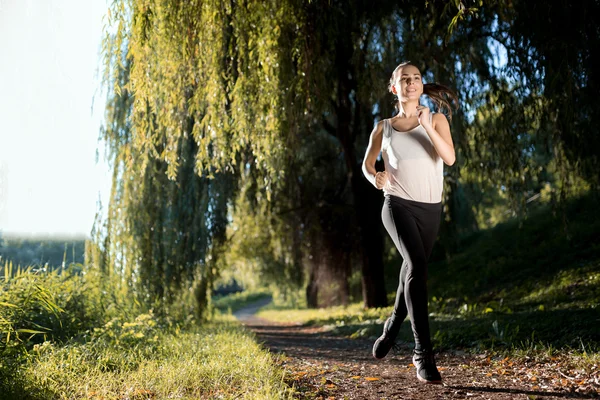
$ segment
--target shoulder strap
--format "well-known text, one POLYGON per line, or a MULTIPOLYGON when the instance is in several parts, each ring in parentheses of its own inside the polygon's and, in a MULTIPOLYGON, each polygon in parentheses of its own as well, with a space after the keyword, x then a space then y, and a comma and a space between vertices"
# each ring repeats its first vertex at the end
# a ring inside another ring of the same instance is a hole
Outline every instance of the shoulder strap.
POLYGON ((391 126, 391 122, 390 119, 385 119, 384 122, 383 132, 385 137, 390 137, 391 126))
POLYGON ((384 119, 383 121, 381 150, 386 152, 390 141, 391 134, 390 136, 390 123, 388 119, 384 119))

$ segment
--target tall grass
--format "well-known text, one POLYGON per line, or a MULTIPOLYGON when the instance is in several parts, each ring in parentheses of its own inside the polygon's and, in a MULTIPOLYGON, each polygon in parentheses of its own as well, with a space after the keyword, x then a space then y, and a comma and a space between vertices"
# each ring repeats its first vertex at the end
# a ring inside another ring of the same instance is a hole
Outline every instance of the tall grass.
POLYGON ((101 318, 101 313, 96 303, 89 301, 93 294, 84 280, 69 270, 61 271, 57 269, 49 272, 27 268, 14 268, 11 262, 6 262, 3 268, 2 279, 2 289, 0 293, 0 353, 16 355, 31 349, 33 345, 48 340, 60 342, 71 338, 94 326, 101 318))
POLYGON ((252 335, 228 316, 221 316, 209 323, 196 324, 191 309, 195 303, 192 293, 184 292, 171 308, 157 310, 144 307, 128 295, 130 291, 123 289, 122 282, 98 273, 93 268, 78 265, 71 268, 48 271, 14 267, 6 262, 1 273, 2 284, 0 292, 0 399, 157 398, 286 398, 289 390, 283 382, 283 371, 277 367, 270 355, 259 346, 252 335))

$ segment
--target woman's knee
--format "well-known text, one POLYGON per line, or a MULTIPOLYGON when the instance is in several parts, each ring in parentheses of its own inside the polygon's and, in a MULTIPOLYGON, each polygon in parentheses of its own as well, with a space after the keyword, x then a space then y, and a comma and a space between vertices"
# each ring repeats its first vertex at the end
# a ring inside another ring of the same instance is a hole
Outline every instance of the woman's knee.
POLYGON ((424 260, 420 262, 409 262, 406 269, 406 275, 405 282, 414 281, 425 282, 427 275, 427 268, 426 264, 424 260))

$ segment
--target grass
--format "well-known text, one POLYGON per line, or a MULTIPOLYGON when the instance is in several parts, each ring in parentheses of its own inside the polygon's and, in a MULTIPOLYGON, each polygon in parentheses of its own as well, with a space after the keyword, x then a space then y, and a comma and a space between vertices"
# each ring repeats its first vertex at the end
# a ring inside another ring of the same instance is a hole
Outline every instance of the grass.
POLYGON ((355 303, 348 306, 340 306, 316 309, 289 309, 285 307, 280 307, 272 304, 262 308, 256 316, 273 321, 285 323, 298 323, 302 324, 323 326, 339 333, 350 333, 354 336, 370 336, 361 330, 361 326, 369 331, 372 325, 381 323, 385 318, 392 311, 392 307, 367 309, 364 308, 361 303, 355 303))
MULTIPOLYGON (((595 199, 590 195, 567 203, 568 235, 561 219, 553 216, 549 207, 540 207, 521 224, 517 221, 508 222, 464 238, 460 245, 462 250, 449 260, 430 264, 429 281, 430 301, 429 306, 432 337, 435 348, 474 351, 507 351, 513 354, 560 351, 583 355, 597 354, 600 349, 600 264, 600 226, 595 199)), ((324 326, 334 333, 354 337, 375 337, 381 334, 382 324, 391 311, 391 307, 366 310, 358 303, 349 306, 312 310, 308 309, 288 310, 271 306, 262 310, 259 315, 264 318, 279 321, 324 326)), ((404 322, 398 339, 412 344, 412 333, 409 322, 404 322)), ((394 292, 387 297, 393 302, 394 292)))
MULTIPOLYGON (((174 307, 163 310, 158 316, 120 293, 118 284, 97 274, 88 268, 85 272, 58 269, 47 272, 12 267, 10 263, 5 263, 0 290, 0 399, 158 399, 173 398, 190 399, 237 398, 257 399, 290 398, 292 391, 284 382, 284 372, 273 357, 257 343, 253 334, 245 329, 230 315, 215 314, 212 320, 198 325, 185 298, 174 307)), ((248 302, 253 296, 246 296, 248 302)))
POLYGON ((245 330, 229 316, 223 316, 205 326, 183 331, 165 332, 154 323, 151 315, 143 315, 134 322, 120 324, 122 329, 115 329, 114 322, 101 329, 91 341, 60 346, 47 342, 34 348, 28 362, 22 366, 10 383, 2 392, 7 398, 32 399, 115 399, 178 398, 182 399, 213 398, 237 398, 258 399, 289 398, 290 392, 283 380, 284 372, 276 366, 271 355, 257 344, 252 334, 245 330), (116 331, 118 338, 113 337, 116 331))
POLYGON ((590 195, 573 201, 567 205, 568 233, 564 232, 564 225, 560 218, 555 218, 548 207, 539 209, 523 222, 515 221, 508 222, 486 231, 478 233, 464 240, 463 250, 449 261, 430 264, 430 291, 441 307, 461 307, 465 303, 479 304, 482 308, 489 302, 494 310, 499 308, 494 302, 502 303, 513 311, 531 311, 539 309, 576 309, 596 307, 600 304, 600 291, 596 290, 600 283, 600 221, 597 216, 596 201, 590 195))

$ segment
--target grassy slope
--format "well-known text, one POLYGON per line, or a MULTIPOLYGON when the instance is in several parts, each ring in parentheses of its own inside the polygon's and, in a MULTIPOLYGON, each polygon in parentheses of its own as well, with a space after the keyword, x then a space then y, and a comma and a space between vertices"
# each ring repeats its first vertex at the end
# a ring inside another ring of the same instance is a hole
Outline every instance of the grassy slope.
POLYGON ((431 310, 437 316, 435 327, 439 328, 438 341, 470 346, 474 343, 488 346, 496 344, 521 347, 534 345, 539 342, 559 347, 574 347, 589 346, 598 351, 600 336, 597 328, 600 323, 600 222, 593 197, 586 197, 570 202, 567 207, 568 239, 562 218, 554 217, 548 207, 541 207, 519 226, 518 221, 511 221, 472 237, 464 245, 466 249, 449 262, 431 265, 430 293, 432 297, 431 310))
MULTIPOLYGON (((554 217, 548 207, 541 207, 534 212, 519 226, 518 221, 512 221, 473 235, 461 243, 463 250, 449 261, 431 264, 429 277, 431 328, 434 344, 439 348, 482 348, 527 349, 539 347, 546 349, 569 348, 597 352, 600 347, 600 265, 600 220, 597 216, 596 204, 593 198, 587 197, 570 202, 567 207, 570 241, 566 237, 562 220, 554 217)), ((359 336, 378 336, 381 331, 381 324, 392 308, 364 310, 357 304, 347 308, 339 307, 327 310, 277 310, 273 308, 261 312, 262 317, 278 320, 296 321, 320 325, 330 325, 338 333, 359 336)), ((400 335, 401 340, 412 342, 411 326, 405 322, 400 335)))

